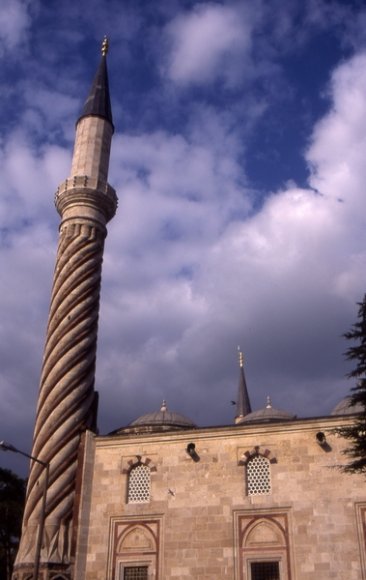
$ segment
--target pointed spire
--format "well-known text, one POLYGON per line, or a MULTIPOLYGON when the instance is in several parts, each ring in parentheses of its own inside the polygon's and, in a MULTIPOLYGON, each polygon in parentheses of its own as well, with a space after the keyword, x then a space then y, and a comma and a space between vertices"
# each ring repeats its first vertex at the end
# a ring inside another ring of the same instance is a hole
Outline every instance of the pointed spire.
POLYGON ((78 123, 83 117, 90 116, 97 116, 106 119, 113 126, 112 112, 111 107, 107 67, 106 56, 108 52, 109 45, 107 37, 105 35, 101 48, 102 56, 101 61, 95 76, 89 95, 86 100, 81 114, 78 120, 78 123))
POLYGON ((235 419, 235 423, 240 422, 241 418, 242 418, 251 413, 251 406, 247 387, 246 382, 244 370, 244 360, 243 353, 238 345, 239 363, 239 381, 238 388, 237 409, 237 413, 235 419))

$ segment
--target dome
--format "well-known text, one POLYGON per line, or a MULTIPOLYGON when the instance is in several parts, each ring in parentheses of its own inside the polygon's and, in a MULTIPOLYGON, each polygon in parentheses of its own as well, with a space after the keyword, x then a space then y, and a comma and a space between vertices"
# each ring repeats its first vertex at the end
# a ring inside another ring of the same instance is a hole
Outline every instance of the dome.
POLYGON ((241 424, 245 423, 254 422, 262 422, 283 421, 287 421, 295 419, 296 415, 281 410, 275 409, 272 405, 270 397, 267 397, 267 402, 266 406, 262 409, 252 412, 242 418, 240 422, 241 424))
POLYGON ((353 406, 350 405, 351 400, 351 396, 347 396, 338 403, 334 408, 331 413, 331 415, 349 415, 363 412, 363 408, 361 404, 359 403, 353 406))
POLYGON ((126 427, 114 431, 113 434, 130 433, 137 433, 156 432, 177 430, 192 429, 196 428, 196 425, 188 418, 183 415, 173 411, 168 410, 166 402, 164 400, 159 411, 148 413, 139 417, 133 421, 126 427))

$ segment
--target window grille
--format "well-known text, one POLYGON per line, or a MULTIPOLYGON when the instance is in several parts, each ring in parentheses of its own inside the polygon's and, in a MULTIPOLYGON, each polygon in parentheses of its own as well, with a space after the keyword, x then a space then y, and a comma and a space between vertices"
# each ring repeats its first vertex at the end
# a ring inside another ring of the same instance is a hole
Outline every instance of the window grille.
POLYGON ((279 562, 277 561, 271 562, 268 561, 264 562, 251 562, 251 580, 280 580, 279 569, 279 562))
POLYGON ((267 494, 271 493, 270 463, 268 459, 260 455, 257 455, 250 459, 247 465, 247 491, 248 495, 254 495, 267 494))
POLYGON ((150 501, 150 469, 147 465, 139 464, 132 468, 129 475, 128 486, 128 494, 127 503, 146 503, 150 501))
POLYGON ((148 566, 134 566, 132 567, 124 567, 124 573, 123 580, 147 580, 148 578, 148 566))

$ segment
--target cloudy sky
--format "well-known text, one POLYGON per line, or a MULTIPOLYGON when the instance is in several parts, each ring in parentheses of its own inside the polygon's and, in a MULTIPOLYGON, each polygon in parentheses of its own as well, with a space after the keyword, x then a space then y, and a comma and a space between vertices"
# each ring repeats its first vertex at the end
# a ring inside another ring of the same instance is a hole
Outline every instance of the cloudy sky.
MULTIPOLYGON (((326 415, 353 385, 344 377, 349 367, 343 355, 347 345, 342 335, 356 320, 357 306, 366 291, 366 10, 361 2, 313 0, 155 0, 78 0, 1 0, 0 9, 1 106, 0 111, 0 437, 30 451, 59 222, 53 199, 57 186, 69 175, 75 124, 99 61, 101 40, 106 33, 110 38, 109 71, 115 129, 109 181, 119 194, 119 211, 109 226, 104 263, 96 384, 100 394, 99 428, 104 434, 151 410, 157 410, 165 397, 169 408, 190 416, 198 425, 227 424, 233 421, 238 375, 237 344, 244 350, 246 375, 253 408, 261 408, 270 394, 274 406, 303 416, 326 415)), ((14 464, 8 455, 1 454, 0 465, 23 470, 23 461, 14 464)))

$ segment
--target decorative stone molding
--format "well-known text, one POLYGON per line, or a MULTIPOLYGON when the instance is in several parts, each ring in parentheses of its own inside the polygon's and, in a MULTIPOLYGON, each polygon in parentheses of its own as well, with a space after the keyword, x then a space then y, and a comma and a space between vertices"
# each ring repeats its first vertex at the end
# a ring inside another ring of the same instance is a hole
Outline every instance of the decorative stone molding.
POLYGON ((89 205, 96 208, 104 214, 107 222, 115 215, 118 203, 117 195, 115 191, 108 183, 95 178, 91 178, 87 176, 75 176, 64 181, 59 187, 55 195, 55 205, 60 215, 63 215, 69 204, 77 207, 89 205))
POLYGON ((265 562, 272 561, 277 563, 280 571, 280 579, 289 580, 293 579, 291 548, 289 544, 290 533, 289 508, 276 508, 264 509, 260 508, 256 510, 242 510, 234 512, 234 530, 236 541, 236 577, 240 580, 246 580, 250 575, 251 566, 253 562, 265 562))
POLYGON ((155 461, 150 457, 145 457, 140 455, 136 455, 129 458, 122 458, 122 464, 121 473, 125 474, 129 474, 133 468, 139 465, 143 465, 148 466, 151 472, 157 472, 157 467, 155 461))
POLYGON ((126 518, 112 517, 110 527, 110 538, 106 580, 113 580, 117 577, 122 577, 124 567, 134 565, 146 565, 148 568, 148 577, 157 580, 163 577, 163 560, 161 557, 161 538, 162 516, 150 516, 142 518, 138 516, 136 517, 126 518))
POLYGON ((240 452, 239 457, 242 457, 238 461, 238 466, 246 466, 252 458, 260 455, 268 459, 271 464, 277 464, 277 457, 272 456, 272 452, 268 449, 261 450, 259 446, 255 446, 252 450, 248 450, 244 452, 240 452))

